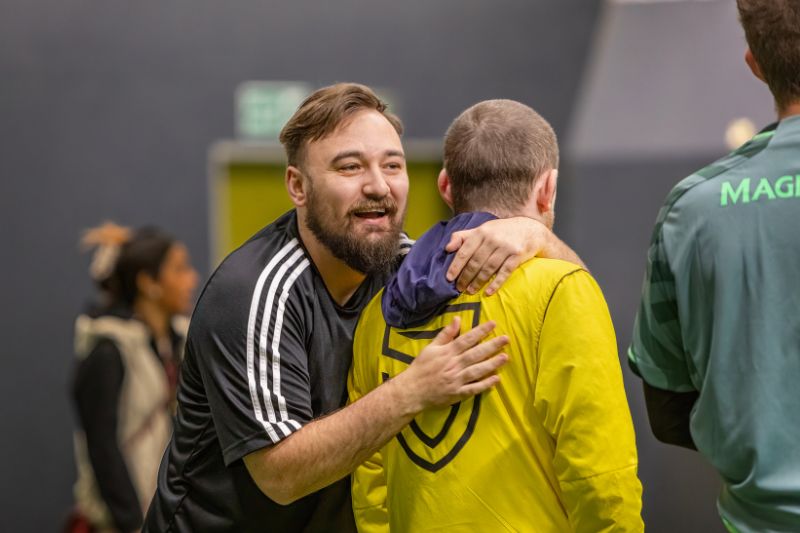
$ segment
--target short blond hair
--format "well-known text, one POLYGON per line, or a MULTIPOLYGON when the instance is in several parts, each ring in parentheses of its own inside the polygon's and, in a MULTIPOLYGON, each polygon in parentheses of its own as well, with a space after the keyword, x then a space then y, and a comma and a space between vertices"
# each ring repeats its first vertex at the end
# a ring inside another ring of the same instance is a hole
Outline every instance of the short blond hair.
POLYGON ((548 170, 557 168, 559 156, 556 136, 550 124, 530 107, 512 100, 487 100, 472 106, 455 119, 449 128, 445 137, 444 162, 450 181, 455 212, 494 209, 514 210, 525 204, 529 197, 537 177, 548 170))

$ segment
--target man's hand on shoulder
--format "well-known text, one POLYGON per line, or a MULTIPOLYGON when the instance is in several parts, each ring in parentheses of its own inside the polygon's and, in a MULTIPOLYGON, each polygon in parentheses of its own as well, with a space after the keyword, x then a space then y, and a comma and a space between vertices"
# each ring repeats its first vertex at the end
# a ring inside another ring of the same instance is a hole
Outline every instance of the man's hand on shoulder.
POLYGON ((586 268, 581 259, 546 226, 538 220, 526 217, 497 218, 489 221, 476 228, 453 233, 451 240, 445 248, 447 252, 457 252, 446 275, 448 280, 456 280, 456 289, 474 294, 483 287, 492 276, 496 276, 486 290, 486 294, 490 295, 497 291, 515 269, 533 257, 540 257, 565 260, 586 268))

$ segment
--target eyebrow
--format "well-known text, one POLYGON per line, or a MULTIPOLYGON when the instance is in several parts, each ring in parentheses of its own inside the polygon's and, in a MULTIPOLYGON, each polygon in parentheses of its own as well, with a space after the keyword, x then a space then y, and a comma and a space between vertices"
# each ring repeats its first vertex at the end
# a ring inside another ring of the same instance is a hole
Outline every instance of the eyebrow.
MULTIPOLYGON (((356 150, 351 150, 349 151, 344 151, 337 154, 331 161, 331 163, 335 163, 343 159, 351 157, 355 157, 361 159, 363 158, 363 152, 356 150)), ((390 149, 391 150, 386 150, 383 154, 384 157, 406 157, 402 151, 390 149)))

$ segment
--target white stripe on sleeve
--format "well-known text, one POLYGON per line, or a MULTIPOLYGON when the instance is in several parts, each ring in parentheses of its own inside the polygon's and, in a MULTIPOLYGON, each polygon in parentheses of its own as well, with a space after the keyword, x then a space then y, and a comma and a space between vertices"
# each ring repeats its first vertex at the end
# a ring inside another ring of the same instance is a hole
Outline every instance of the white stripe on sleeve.
MULTIPOLYGON (((268 336, 269 325, 272 319, 272 314, 275 307, 275 299, 281 284, 288 270, 294 267, 295 263, 304 255, 304 251, 299 247, 281 266, 273 278, 268 290, 264 309, 259 338, 259 350, 260 386, 267 408, 269 422, 274 425, 278 422, 270 393, 267 377, 267 350, 269 345, 268 336)), ((276 320, 282 320, 280 305, 276 315, 276 320)), ((294 269, 286 281, 296 279, 294 269)), ((284 436, 288 436, 289 432, 282 429, 284 436)))
POLYGON ((310 264, 308 259, 304 258, 303 260, 295 269, 285 282, 279 299, 275 325, 272 342, 272 371, 273 391, 276 397, 277 397, 281 421, 278 425, 287 437, 292 430, 288 429, 285 422, 290 422, 297 430, 301 426, 295 421, 289 419, 287 410, 285 397, 281 394, 280 349, 280 343, 283 321, 285 310, 285 303, 289 295, 292 286, 297 278, 310 264))
POLYGON ((279 438, 273 427, 264 419, 261 408, 255 376, 254 362, 255 324, 263 287, 267 278, 275 267, 289 252, 298 247, 298 239, 292 239, 270 260, 259 276, 252 297, 248 321, 246 340, 247 370, 249 389, 255 417, 262 424, 271 440, 276 443, 279 438))

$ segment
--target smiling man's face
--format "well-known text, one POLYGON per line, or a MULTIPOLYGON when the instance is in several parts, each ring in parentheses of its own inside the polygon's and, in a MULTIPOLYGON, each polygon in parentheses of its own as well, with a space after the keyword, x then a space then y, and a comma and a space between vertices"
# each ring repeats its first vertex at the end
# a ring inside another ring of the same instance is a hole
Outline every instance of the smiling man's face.
POLYGON ((408 178, 405 159, 399 135, 386 118, 376 111, 365 110, 355 114, 330 135, 306 145, 301 170, 305 177, 306 191, 305 222, 316 238, 338 258, 355 270, 364 273, 383 271, 393 262, 397 252, 399 235, 404 221, 408 191, 408 178))

